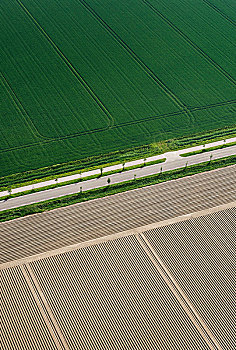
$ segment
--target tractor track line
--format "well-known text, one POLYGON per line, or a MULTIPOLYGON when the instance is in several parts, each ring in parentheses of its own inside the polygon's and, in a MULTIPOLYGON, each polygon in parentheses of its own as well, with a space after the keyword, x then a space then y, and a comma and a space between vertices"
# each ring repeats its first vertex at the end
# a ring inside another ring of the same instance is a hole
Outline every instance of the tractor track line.
POLYGON ((95 102, 98 106, 103 112, 106 116, 108 118, 109 124, 104 130, 108 129, 114 124, 114 120, 111 114, 105 106, 92 89, 85 80, 75 68, 73 65, 51 38, 41 26, 26 7, 24 5, 20 0, 16 0, 16 1, 20 7, 21 7, 24 12, 35 25, 48 42, 57 54, 62 60, 77 80, 85 89, 90 96, 95 102))
POLYGON ((203 2, 207 4, 210 7, 217 12, 224 18, 234 26, 236 26, 236 22, 228 16, 225 14, 217 7, 209 1, 207 0, 203 0, 203 2))
POLYGON ((147 0, 140 0, 144 3, 155 13, 165 22, 175 31, 191 46, 200 54, 212 65, 222 74, 232 83, 236 86, 236 82, 234 78, 219 65, 197 45, 183 32, 166 17, 159 11, 147 0))
MULTIPOLYGON (((45 144, 53 142, 61 141, 81 136, 102 132, 108 130, 103 128, 98 129, 94 129, 82 132, 55 138, 47 139, 43 141, 37 143, 31 143, 26 145, 9 148, 0 150, 0 154, 5 152, 29 148, 29 147, 33 147, 41 144, 45 144)), ((174 112, 161 115, 144 118, 137 120, 131 121, 124 123, 116 125, 114 125, 109 129, 116 129, 141 123, 146 122, 153 120, 159 120, 164 119, 178 115, 178 116, 184 114, 184 112, 180 111, 178 112, 174 112)), ((209 105, 193 107, 189 107, 189 108, 192 112, 209 109, 222 106, 236 104, 236 100, 230 100, 232 101, 227 101, 219 103, 209 105)))

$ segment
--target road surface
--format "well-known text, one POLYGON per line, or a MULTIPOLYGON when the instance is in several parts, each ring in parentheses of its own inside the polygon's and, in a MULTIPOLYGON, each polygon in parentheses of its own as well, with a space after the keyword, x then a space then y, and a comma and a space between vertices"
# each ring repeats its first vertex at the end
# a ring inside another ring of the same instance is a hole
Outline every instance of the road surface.
POLYGON ((93 200, 87 201, 24 217, 0 223, 0 264, 65 247, 130 230, 179 217, 183 217, 192 213, 205 211, 215 207, 223 206, 236 201, 236 165, 234 165, 178 179, 140 188, 93 200))
MULTIPOLYGON (((103 168, 103 174, 114 171, 118 170, 122 170, 124 165, 126 169, 127 168, 139 165, 150 162, 156 161, 165 158, 169 160, 177 157, 183 154, 209 148, 231 143, 236 142, 236 138, 229 138, 231 139, 222 140, 211 143, 206 144, 192 147, 172 152, 168 152, 154 156, 143 159, 139 159, 125 163, 125 165, 121 164, 118 164, 106 167, 103 168)), ((42 189, 46 187, 54 185, 58 183, 63 183, 88 177, 93 177, 97 176, 101 173, 101 169, 92 170, 85 172, 81 172, 83 173, 78 172, 72 175, 63 176, 56 179, 46 180, 48 181, 42 181, 28 185, 24 186, 17 187, 12 189, 11 194, 15 194, 33 190, 36 189, 42 189)), ((2 191, 0 194, 0 198, 8 195, 8 191, 2 191)))
POLYGON ((115 184, 134 179, 134 177, 139 178, 159 173, 162 167, 163 172, 177 169, 183 167, 187 164, 188 166, 208 161, 212 155, 212 160, 234 155, 236 154, 236 146, 231 146, 225 148, 186 157, 180 157, 178 152, 169 152, 165 162, 123 172, 88 180, 81 182, 34 193, 14 198, 9 199, 6 201, 0 201, 0 211, 19 207, 60 197, 77 193, 81 190, 84 192, 89 190, 106 186, 108 183, 107 181, 110 177, 110 184, 115 184))

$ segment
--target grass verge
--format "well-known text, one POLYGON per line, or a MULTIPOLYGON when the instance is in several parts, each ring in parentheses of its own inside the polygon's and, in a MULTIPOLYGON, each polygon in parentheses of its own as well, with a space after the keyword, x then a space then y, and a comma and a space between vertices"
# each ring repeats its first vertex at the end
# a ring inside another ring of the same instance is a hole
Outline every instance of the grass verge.
POLYGON ((202 134, 198 134, 180 139, 172 139, 160 142, 155 142, 151 144, 124 150, 122 150, 103 155, 91 157, 84 159, 66 163, 58 164, 25 172, 13 174, 8 176, 0 177, 0 191, 8 190, 9 188, 20 187, 43 181, 45 181, 68 175, 72 175, 81 171, 82 172, 110 166, 121 163, 125 163, 129 161, 145 158, 171 151, 182 149, 189 147, 233 137, 236 136, 236 127, 231 128, 214 130, 210 132, 202 134))
POLYGON ((235 146, 236 144, 236 142, 232 142, 232 143, 225 144, 213 147, 208 148, 204 148, 200 150, 186 153, 182 154, 179 155, 182 157, 186 157, 199 154, 212 151, 225 148, 232 146, 235 146))
POLYGON ((143 167, 157 164, 162 163, 166 161, 166 157, 155 161, 147 162, 144 164, 140 164, 128 167, 121 169, 111 171, 102 173, 102 175, 94 175, 86 177, 76 179, 59 183, 57 183, 39 188, 37 188, 30 190, 9 195, 0 197, 0 201, 18 197, 25 195, 39 192, 64 186, 68 185, 85 181, 103 176, 108 176, 116 173, 120 173, 124 171, 128 171, 134 169, 138 169, 143 167))
POLYGON ((104 187, 84 192, 62 197, 55 199, 26 206, 0 212, 0 222, 6 221, 25 216, 50 210, 69 205, 103 197, 119 193, 138 188, 156 184, 163 182, 188 176, 207 171, 236 164, 236 155, 224 158, 206 162, 175 170, 145 177, 138 179, 120 183, 121 184, 108 185, 104 187))

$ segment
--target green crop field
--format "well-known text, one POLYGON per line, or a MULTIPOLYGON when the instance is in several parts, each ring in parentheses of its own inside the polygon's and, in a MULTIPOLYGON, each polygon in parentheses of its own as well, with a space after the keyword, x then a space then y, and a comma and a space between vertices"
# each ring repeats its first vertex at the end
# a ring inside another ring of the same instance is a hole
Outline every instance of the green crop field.
POLYGON ((0 114, 0 176, 66 162, 161 141, 236 126, 236 0, 49 0, 0 0, 1 73, 0 114))

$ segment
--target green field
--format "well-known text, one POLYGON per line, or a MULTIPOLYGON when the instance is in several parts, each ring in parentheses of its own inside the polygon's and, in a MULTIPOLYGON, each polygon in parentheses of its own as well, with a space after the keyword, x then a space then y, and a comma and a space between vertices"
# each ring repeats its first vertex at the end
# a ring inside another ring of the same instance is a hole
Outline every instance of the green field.
POLYGON ((0 146, 0 176, 66 162, 161 141, 236 126, 236 2, 232 0, 63 0, 0 0, 1 41, 0 146))

